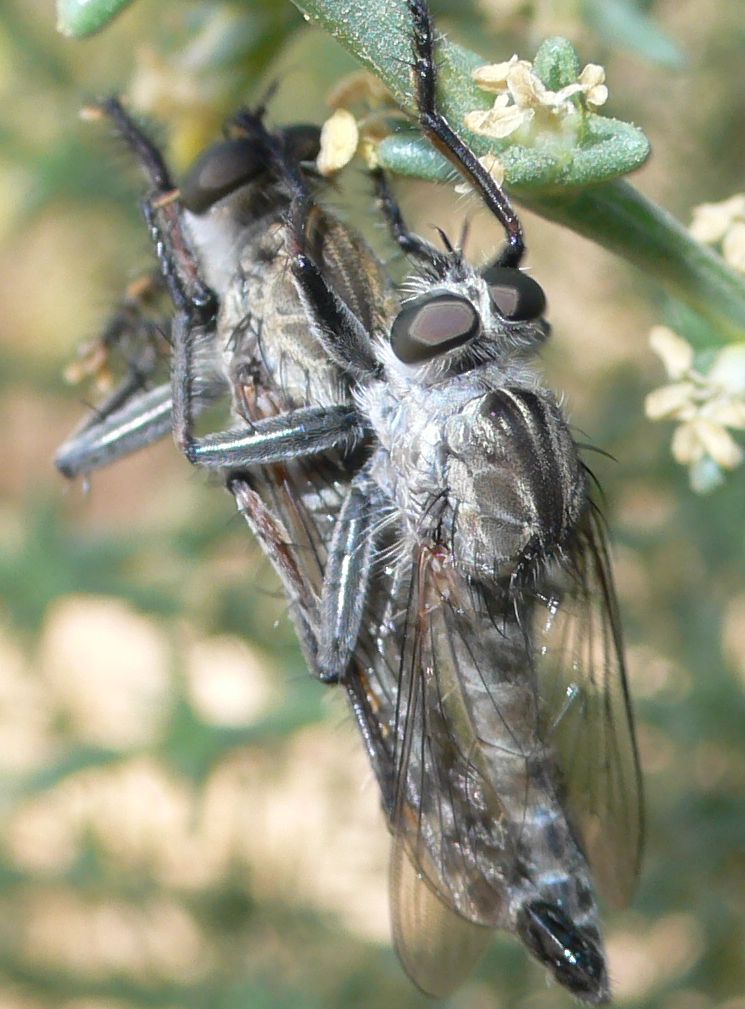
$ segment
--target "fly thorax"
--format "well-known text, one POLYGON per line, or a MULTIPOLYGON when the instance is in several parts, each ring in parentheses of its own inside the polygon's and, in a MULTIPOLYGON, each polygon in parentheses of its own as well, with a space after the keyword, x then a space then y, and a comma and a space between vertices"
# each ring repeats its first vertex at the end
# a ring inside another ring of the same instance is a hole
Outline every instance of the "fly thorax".
POLYGON ((226 203, 222 203, 203 214, 193 214, 189 210, 184 211, 183 220, 185 229, 190 238, 199 262, 201 276, 220 299, 231 283, 235 272, 241 249, 244 243, 243 230, 236 219, 231 207, 226 203))
POLYGON ((484 580, 498 577, 505 564, 513 568, 524 560, 549 556, 567 539, 585 505, 586 481, 569 428, 553 398, 543 389, 515 387, 493 390, 470 400, 458 418, 452 418, 448 430, 447 486, 454 513, 453 547, 460 564, 470 573, 484 580))
POLYGON ((252 368, 282 392, 286 409, 312 404, 327 405, 342 402, 348 398, 347 386, 337 367, 328 357, 313 331, 291 275, 286 250, 286 229, 283 223, 269 218, 263 222, 263 230, 247 232, 237 267, 222 300, 218 326, 218 338, 224 355, 226 368, 233 377, 252 368))
POLYGON ((387 459, 386 490, 396 504, 409 531, 428 539, 442 521, 444 466, 445 457, 442 436, 443 417, 438 400, 413 384, 404 391, 376 381, 367 391, 361 401, 387 459))

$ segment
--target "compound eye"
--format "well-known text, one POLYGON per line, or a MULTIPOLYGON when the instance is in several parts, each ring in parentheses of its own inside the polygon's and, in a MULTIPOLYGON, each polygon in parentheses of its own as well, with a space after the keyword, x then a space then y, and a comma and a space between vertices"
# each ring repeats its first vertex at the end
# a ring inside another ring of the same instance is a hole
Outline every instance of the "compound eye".
POLYGON ((391 346, 398 359, 407 364, 422 362, 437 356, 467 342, 480 332, 481 324, 477 311, 468 299, 450 293, 424 295, 408 303, 394 320, 391 332, 391 346))
POLYGON ((302 124, 297 124, 282 129, 286 153, 293 162, 314 162, 318 156, 320 149, 320 128, 314 125, 302 124))
POLYGON ((182 202, 188 210, 196 214, 203 214, 216 202, 256 177, 265 166, 265 161, 258 156, 256 142, 246 139, 235 139, 216 144, 204 152, 193 165, 180 188, 182 202))
POLYGON ((514 321, 533 321, 538 319, 545 313, 546 305, 545 295, 539 284, 529 276, 519 270, 505 267, 493 266, 484 271, 482 277, 488 286, 491 298, 499 313, 506 319, 514 321))

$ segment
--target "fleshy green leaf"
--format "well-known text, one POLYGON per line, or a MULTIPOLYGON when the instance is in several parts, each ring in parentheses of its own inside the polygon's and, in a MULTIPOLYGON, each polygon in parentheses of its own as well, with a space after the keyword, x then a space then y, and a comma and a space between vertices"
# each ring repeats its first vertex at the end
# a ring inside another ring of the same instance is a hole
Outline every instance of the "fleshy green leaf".
POLYGON ((71 37, 82 38, 98 32, 117 16, 132 0, 57 0, 57 23, 59 31, 63 34, 71 37))
MULTIPOLYGON (((530 146, 522 146, 511 139, 496 140, 472 133, 462 126, 466 113, 490 108, 494 98, 477 87, 471 76, 473 70, 489 60, 444 39, 439 40, 437 53, 441 103, 444 114, 455 125, 477 155, 497 154, 506 168, 509 188, 552 189, 603 182, 627 173, 642 165, 649 153, 649 143, 641 130, 630 124, 591 114, 576 117, 581 123, 573 140, 560 130, 539 132, 530 146)), ((410 72, 411 54, 409 15, 404 0, 383 0, 373 9, 362 0, 294 0, 299 8, 322 25, 385 82, 402 108, 414 116, 416 112, 410 72)), ((439 182, 448 175, 442 160, 427 154, 406 135, 387 139, 381 150, 381 160, 389 169, 439 182), (404 165, 411 158, 409 169, 404 165)), ((536 56, 536 67, 545 84, 553 90, 576 80, 580 63, 570 43, 562 38, 547 39, 536 56)))

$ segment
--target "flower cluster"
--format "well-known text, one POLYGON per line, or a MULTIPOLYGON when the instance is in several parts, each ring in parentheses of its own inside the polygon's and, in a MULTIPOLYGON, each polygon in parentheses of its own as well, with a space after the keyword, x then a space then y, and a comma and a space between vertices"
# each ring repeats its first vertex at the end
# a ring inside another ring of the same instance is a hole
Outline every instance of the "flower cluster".
POLYGON ((645 406, 646 416, 653 420, 676 420, 680 422, 672 436, 672 453, 677 462, 688 466, 692 489, 700 493, 714 489, 723 479, 722 471, 734 469, 743 461, 743 451, 727 429, 745 430, 745 344, 727 346, 719 351, 704 373, 694 366, 694 350, 684 339, 667 327, 657 326, 650 331, 650 345, 662 360, 671 382, 647 395, 645 406))
POLYGON ((591 110, 598 108, 606 102, 608 95, 603 67, 593 64, 586 65, 575 82, 555 91, 548 89, 535 72, 530 62, 513 55, 509 61, 475 68, 472 75, 479 88, 496 95, 492 109, 476 110, 467 114, 464 119, 465 125, 475 133, 499 139, 509 136, 541 114, 557 120, 578 112, 577 96, 581 96, 585 107, 591 110))
POLYGON ((390 92, 375 76, 366 71, 358 71, 342 79, 327 96, 327 102, 334 111, 321 127, 320 150, 316 162, 316 168, 322 176, 331 177, 344 168, 358 152, 370 168, 377 167, 377 143, 390 132, 386 120, 393 115, 401 115, 393 107, 390 92), (359 119, 347 108, 351 105, 360 107, 365 111, 359 119))
POLYGON ((316 166, 319 174, 325 177, 332 176, 352 160, 358 148, 360 136, 357 122, 353 114, 346 109, 338 108, 332 114, 323 124, 320 137, 320 149, 316 162, 316 166))
POLYGON ((737 194, 726 200, 715 203, 706 203, 694 208, 692 222, 689 230, 693 237, 705 244, 720 246, 725 261, 737 272, 745 274, 745 194, 737 194))

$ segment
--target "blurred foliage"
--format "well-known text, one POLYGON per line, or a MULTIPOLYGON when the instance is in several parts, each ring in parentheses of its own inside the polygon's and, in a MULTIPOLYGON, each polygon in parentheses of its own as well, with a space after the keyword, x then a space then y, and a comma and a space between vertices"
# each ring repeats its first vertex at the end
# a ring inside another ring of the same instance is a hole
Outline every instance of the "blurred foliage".
MULTIPOLYGON (((270 112, 275 121, 320 120, 327 90, 355 63, 287 4, 269 0, 226 4, 140 0, 99 36, 82 44, 59 37, 48 1, 6 0, 0 22, 0 90, 5 114, 0 134, 0 405, 4 445, 0 481, 0 765, 4 784, 1 846, 0 1005, 5 1009, 128 1009, 132 1007, 408 1007, 427 1003, 405 980, 386 939, 385 830, 372 781, 338 695, 312 681, 303 667, 277 587, 226 494, 190 469, 167 442, 96 476, 89 494, 63 485, 50 468, 53 449, 76 422, 91 391, 65 388, 61 375, 78 342, 96 332, 125 283, 151 263, 137 209, 138 180, 102 130, 77 121, 77 108, 91 96, 123 91, 154 126, 178 171, 218 132, 222 117, 281 82, 270 112)), ((632 910, 606 917, 618 1005, 669 1009, 742 1009, 745 986, 745 607, 742 467, 710 498, 693 497, 668 451, 669 430, 643 419, 642 398, 663 377, 645 342, 650 323, 681 318, 644 277, 574 235, 526 215, 531 265, 549 293, 555 335, 545 363, 553 387, 565 390, 573 421, 616 459, 592 458, 607 495, 647 782, 650 836, 643 878, 632 910)), ((686 220, 691 204, 725 197, 742 187, 745 12, 723 0, 658 4, 481 1, 433 4, 439 25, 459 41, 501 59, 533 50, 544 35, 562 33, 590 60, 607 65, 614 115, 643 124, 656 152, 637 180, 644 192, 686 220), (639 15, 620 39, 606 26, 633 7, 639 15), (676 51, 686 53, 682 69, 669 69, 676 51)), ((571 1005, 515 943, 496 941, 473 980, 449 1001, 458 1009, 571 1005)), ((425 232, 434 222, 456 235, 467 207, 444 188, 401 183, 400 194, 414 225, 425 232)), ((338 197, 343 211, 388 257, 392 253, 374 222, 366 182, 350 176, 338 197)), ((474 255, 485 255, 500 237, 493 225, 477 214, 471 238, 474 255)))

